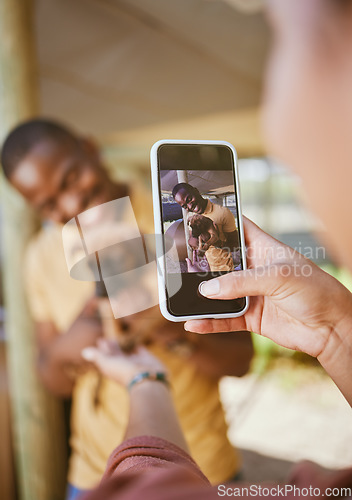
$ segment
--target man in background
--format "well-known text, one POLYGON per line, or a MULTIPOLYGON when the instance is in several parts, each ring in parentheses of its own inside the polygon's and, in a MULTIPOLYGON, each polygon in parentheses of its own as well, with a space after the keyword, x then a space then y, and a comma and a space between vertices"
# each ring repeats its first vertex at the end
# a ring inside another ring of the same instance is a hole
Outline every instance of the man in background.
MULTIPOLYGON (((103 335, 103 325, 99 315, 94 283, 77 281, 70 278, 64 256, 62 240, 62 225, 88 209, 129 195, 141 232, 153 232, 151 202, 142 191, 112 180, 104 167, 98 150, 93 142, 81 137, 62 125, 50 121, 37 119, 22 124, 10 133, 2 148, 1 162, 6 176, 12 184, 36 210, 46 224, 29 245, 25 265, 25 280, 32 314, 35 321, 38 350, 38 369, 41 379, 49 390, 61 397, 72 397, 71 436, 72 454, 70 458, 68 480, 69 484, 68 499, 72 500, 83 491, 91 489, 100 482, 108 457, 117 443, 122 441, 127 423, 129 404, 125 389, 100 376, 81 357, 82 349, 96 344, 97 339, 103 335)), ((157 323, 140 314, 116 320, 116 326, 124 331, 143 331, 152 339, 150 348, 166 365, 170 373, 174 400, 192 455, 212 482, 223 482, 235 476, 240 470, 240 458, 228 441, 226 425, 218 391, 218 379, 225 375, 241 376, 247 372, 253 351, 249 332, 204 337, 185 335, 182 324, 170 324, 160 316, 157 323)))

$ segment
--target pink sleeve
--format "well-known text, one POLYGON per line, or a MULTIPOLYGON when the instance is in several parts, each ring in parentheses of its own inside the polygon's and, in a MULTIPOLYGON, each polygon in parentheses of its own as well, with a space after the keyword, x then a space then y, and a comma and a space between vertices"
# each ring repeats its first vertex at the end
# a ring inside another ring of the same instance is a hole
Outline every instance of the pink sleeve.
POLYGON ((114 450, 108 461, 107 468, 100 484, 97 489, 93 490, 82 496, 82 500, 135 500, 139 498, 158 500, 180 500, 193 500, 198 497, 207 500, 209 492, 213 500, 213 490, 209 482, 189 455, 174 444, 159 438, 147 436, 140 436, 124 442, 114 450))
MULTIPOLYGON (((109 459, 106 471, 99 487, 83 496, 81 500, 135 500, 139 498, 158 500, 192 500, 200 498, 204 500, 214 500, 219 498, 219 490, 215 487, 211 487, 209 482, 189 455, 172 443, 159 438, 147 436, 141 436, 126 441, 116 448, 109 459)), ((305 487, 309 484, 314 484, 321 489, 321 495, 315 498, 323 498, 326 487, 342 487, 351 486, 352 480, 352 469, 345 471, 333 472, 314 479, 310 473, 304 474, 300 471, 290 484, 305 487)), ((226 484, 230 495, 243 499, 248 497, 249 484, 241 483, 226 484)), ((268 490, 285 487, 271 484, 256 485, 268 490)), ((287 499, 296 499, 296 494, 292 491, 286 494, 287 499)), ((265 494, 266 498, 277 498, 277 493, 273 496, 265 494)))
POLYGON ((183 466, 198 476, 201 483, 210 484, 208 480, 191 457, 183 450, 172 443, 160 438, 149 436, 140 436, 128 440, 124 442, 113 451, 108 461, 106 470, 103 477, 103 481, 111 477, 116 477, 125 472, 140 472, 153 467, 163 468, 171 464, 183 466))

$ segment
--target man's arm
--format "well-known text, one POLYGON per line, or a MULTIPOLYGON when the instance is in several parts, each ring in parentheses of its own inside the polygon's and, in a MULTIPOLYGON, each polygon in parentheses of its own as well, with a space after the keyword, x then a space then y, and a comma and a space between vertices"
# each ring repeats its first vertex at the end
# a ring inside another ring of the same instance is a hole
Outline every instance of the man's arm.
POLYGON ((71 326, 66 333, 60 334, 52 322, 37 322, 36 329, 38 352, 37 364, 39 375, 44 385, 54 394, 61 397, 68 397, 71 395, 74 383, 75 375, 87 365, 81 356, 82 349, 86 347, 95 345, 97 338, 101 335, 102 331, 101 321, 97 316, 91 302, 84 309, 71 326))
POLYGON ((55 346, 56 342, 59 337, 59 334, 55 326, 52 322, 37 322, 35 327, 37 342, 38 353, 37 358, 37 367, 39 376, 43 384, 54 394, 61 397, 68 397, 71 395, 73 386, 73 380, 64 370, 63 365, 57 362, 53 361, 53 354, 55 351, 55 346))
POLYGON ((211 335, 201 336, 191 333, 187 333, 184 329, 182 323, 171 323, 163 320, 160 326, 154 330, 153 340, 168 349, 173 350, 186 357, 189 362, 195 364, 198 370, 205 375, 218 379, 224 376, 244 376, 248 371, 253 354, 253 347, 251 335, 248 331, 222 333, 211 335))
POLYGON ((217 223, 222 226, 221 227, 225 237, 225 243, 227 247, 228 247, 230 251, 236 251, 239 247, 239 235, 238 230, 236 226, 236 221, 235 217, 230 210, 226 207, 219 207, 220 209, 221 217, 217 223))
POLYGON ((236 251, 239 247, 239 235, 237 229, 231 232, 224 232, 224 235, 226 239, 226 243, 225 241, 226 246, 231 250, 229 251, 236 251))
POLYGON ((254 352, 252 340, 250 332, 246 331, 241 332, 219 333, 205 336, 201 336, 190 333, 186 336, 191 339, 191 343, 195 346, 189 360, 197 366, 198 370, 206 375, 217 379, 226 376, 235 376, 239 377, 243 376, 248 372, 254 352))

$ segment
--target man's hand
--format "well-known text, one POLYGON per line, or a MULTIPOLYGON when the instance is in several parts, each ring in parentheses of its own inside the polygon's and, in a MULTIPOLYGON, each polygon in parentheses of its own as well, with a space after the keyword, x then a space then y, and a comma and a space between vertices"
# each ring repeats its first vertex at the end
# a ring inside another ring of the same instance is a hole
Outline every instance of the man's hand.
POLYGON ((186 334, 182 323, 171 322, 163 318, 158 307, 157 307, 122 319, 129 332, 141 343, 145 341, 161 346, 164 350, 171 351, 196 367, 197 371, 205 376, 217 379, 225 375, 236 376, 242 376, 248 371, 250 362, 253 355, 253 348, 249 332, 226 333, 222 335, 211 335, 203 336, 186 334))
POLYGON ((97 299, 93 298, 87 302, 82 312, 65 333, 60 333, 52 322, 38 322, 36 325, 36 333, 38 352, 38 369, 41 380, 48 389, 56 395, 63 397, 67 397, 71 395, 75 379, 80 374, 87 370, 88 364, 81 356, 81 352, 84 347, 95 345, 98 338, 102 333, 102 327, 101 322, 96 313, 97 299))
POLYGON ((224 232, 225 240, 226 238, 225 245, 228 249, 229 247, 230 252, 236 251, 239 248, 240 244, 239 239, 239 235, 237 230, 236 230, 232 232, 224 232))
POLYGON ((188 321, 185 326, 187 330, 199 333, 210 333, 234 330, 249 330, 267 337, 285 347, 306 352, 312 356, 317 357, 346 395, 342 387, 347 385, 340 378, 352 380, 346 373, 338 373, 343 369, 338 364, 337 355, 348 354, 352 351, 352 295, 343 285, 300 254, 261 231, 256 225, 245 219, 245 233, 248 250, 248 270, 231 273, 207 282, 202 285, 201 293, 210 298, 227 300, 247 296, 251 296, 251 303, 248 312, 242 317, 230 319, 188 321))

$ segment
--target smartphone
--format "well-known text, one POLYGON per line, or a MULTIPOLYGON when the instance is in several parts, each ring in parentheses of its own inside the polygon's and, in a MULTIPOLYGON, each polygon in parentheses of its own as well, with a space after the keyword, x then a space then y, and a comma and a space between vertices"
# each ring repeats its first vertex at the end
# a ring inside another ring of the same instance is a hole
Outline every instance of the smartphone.
POLYGON ((161 313, 166 319, 177 322, 190 319, 217 318, 227 318, 241 316, 247 311, 249 304, 248 296, 233 300, 213 300, 203 297, 198 290, 199 285, 203 282, 227 273, 246 269, 246 261, 237 166, 237 154, 235 148, 229 143, 222 141, 161 140, 155 143, 151 150, 151 162, 159 296, 161 313))

